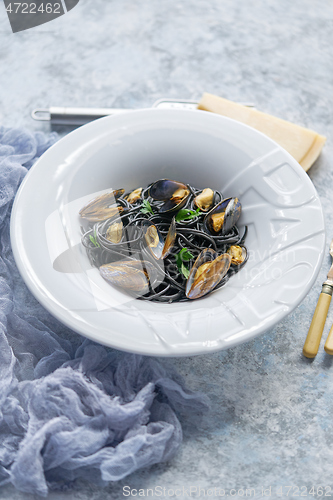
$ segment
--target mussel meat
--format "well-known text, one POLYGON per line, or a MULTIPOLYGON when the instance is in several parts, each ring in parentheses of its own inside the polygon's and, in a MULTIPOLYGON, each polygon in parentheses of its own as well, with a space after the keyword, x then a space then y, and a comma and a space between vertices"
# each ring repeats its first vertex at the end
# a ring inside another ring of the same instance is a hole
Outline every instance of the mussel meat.
POLYGON ((171 252, 174 245, 175 240, 176 236, 176 225, 175 218, 173 217, 165 242, 163 237, 157 227, 153 224, 146 220, 142 225, 147 246, 156 260, 163 259, 171 252))
POLYGON ((165 201, 161 208, 160 206, 159 212, 163 213, 170 212, 178 210, 184 206, 190 194, 190 189, 184 184, 180 182, 166 179, 162 179, 152 184, 149 191, 149 195, 155 200, 165 201))
POLYGON ((229 232, 239 219, 241 212, 241 204, 237 198, 230 198, 223 200, 214 207, 206 216, 204 220, 204 223, 208 230, 212 235, 219 235, 217 234, 225 235, 229 232))
POLYGON ((124 198, 131 204, 133 204, 137 202, 141 197, 141 195, 143 188, 138 188, 134 190, 126 197, 124 198))
POLYGON ((203 212, 207 212, 213 205, 214 201, 214 192, 213 190, 209 188, 205 188, 200 194, 196 196, 194 200, 194 204, 203 212))
POLYGON ((119 221, 121 222, 115 222, 111 224, 108 228, 106 232, 106 239, 113 243, 118 243, 121 241, 123 234, 123 224, 121 220, 119 221))
POLYGON ((116 199, 120 197, 124 193, 124 189, 118 189, 102 195, 94 199, 81 209, 79 213, 81 217, 88 220, 92 222, 96 222, 103 221, 109 218, 119 215, 123 210, 123 208, 115 205, 116 199))
POLYGON ((211 292, 219 283, 229 270, 231 262, 231 256, 225 253, 219 256, 215 251, 209 248, 205 248, 199 255, 191 269, 186 285, 185 292, 188 299, 196 299, 204 296, 211 292))
POLYGON ((153 265, 149 262, 143 262, 139 260, 124 260, 102 265, 99 269, 101 275, 106 281, 115 286, 129 292, 134 292, 135 294, 144 295, 149 291, 149 281, 153 281, 156 273, 153 265))
POLYGON ((231 264, 236 265, 241 265, 245 260, 247 256, 247 251, 245 247, 243 246, 235 245, 231 245, 227 251, 227 252, 231 257, 231 264))

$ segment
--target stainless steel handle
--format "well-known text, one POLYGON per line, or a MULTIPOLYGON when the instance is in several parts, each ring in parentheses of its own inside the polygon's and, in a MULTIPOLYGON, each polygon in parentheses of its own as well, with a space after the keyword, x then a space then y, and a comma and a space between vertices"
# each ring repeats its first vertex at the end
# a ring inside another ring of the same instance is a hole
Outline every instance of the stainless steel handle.
MULTIPOLYGON (((122 108, 94 108, 60 107, 51 107, 48 109, 36 109, 32 111, 31 115, 33 119, 40 121, 49 121, 54 125, 72 125, 77 126, 85 124, 91 121, 102 117, 125 112, 130 110, 122 108)), ((198 102, 190 100, 160 99, 154 103, 152 107, 162 109, 197 109, 198 102)), ((251 103, 242 103, 243 105, 251 107, 255 106, 251 103)))
POLYGON ((31 115, 35 120, 42 121, 49 121, 55 125, 82 125, 99 118, 114 114, 122 113, 129 110, 118 108, 93 108, 59 107, 51 107, 48 109, 35 109, 31 115))

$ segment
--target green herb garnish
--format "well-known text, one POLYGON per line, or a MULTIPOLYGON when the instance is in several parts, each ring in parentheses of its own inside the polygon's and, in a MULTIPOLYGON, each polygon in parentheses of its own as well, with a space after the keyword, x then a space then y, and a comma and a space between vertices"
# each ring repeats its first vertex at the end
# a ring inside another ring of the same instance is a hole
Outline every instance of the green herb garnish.
POLYGON ((190 272, 190 270, 182 263, 181 267, 180 272, 184 275, 185 279, 188 279, 190 272))
POLYGON ((144 199, 141 206, 144 207, 139 210, 144 214, 148 214, 149 213, 154 214, 154 213, 150 204, 148 200, 149 199, 144 199))
POLYGON ((179 210, 175 218, 176 221, 178 222, 186 220, 190 220, 198 216, 199 215, 201 215, 200 208, 199 208, 195 211, 187 209, 183 209, 179 210))
POLYGON ((190 251, 185 247, 176 255, 176 262, 179 272, 182 273, 185 278, 188 279, 190 273, 189 269, 185 266, 184 262, 188 262, 192 259, 194 258, 194 257, 190 251))
POLYGON ((89 237, 90 241, 94 244, 95 247, 100 247, 99 243, 97 241, 96 237, 95 237, 91 235, 89 237))
POLYGON ((97 240, 96 230, 94 227, 94 235, 89 235, 90 242, 91 241, 94 245, 96 247, 100 247, 100 246, 97 240))

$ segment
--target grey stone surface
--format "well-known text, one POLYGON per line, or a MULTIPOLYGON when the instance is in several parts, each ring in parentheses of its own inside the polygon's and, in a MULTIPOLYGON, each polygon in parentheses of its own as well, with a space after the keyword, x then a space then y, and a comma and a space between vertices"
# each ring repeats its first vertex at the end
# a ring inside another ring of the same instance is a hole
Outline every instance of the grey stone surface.
MULTIPOLYGON (((12 35, 4 7, 0 4, 0 123, 5 126, 24 126, 30 129, 48 131, 48 124, 33 122, 30 117, 32 108, 54 106, 111 106, 135 108, 150 106, 157 98, 166 97, 198 99, 204 90, 233 100, 254 102, 259 109, 310 128, 327 136, 328 140, 321 157, 308 172, 322 200, 329 239, 333 236, 332 183, 333 89, 333 2, 329 0, 262 1, 232 0, 185 1, 82 0, 71 12, 48 24, 12 35)), ((288 493, 311 498, 310 486, 332 487, 322 491, 333 497, 333 441, 332 425, 333 403, 333 358, 323 352, 323 343, 333 320, 333 308, 329 313, 319 355, 312 362, 302 357, 302 348, 320 290, 330 262, 328 255, 315 285, 303 302, 291 315, 266 334, 244 345, 216 354, 172 360, 174 364, 186 378, 190 387, 204 390, 211 398, 212 410, 195 430, 183 422, 185 435, 182 450, 172 462, 133 474, 123 481, 103 489, 80 482, 74 491, 50 494, 49 499, 99 500, 123 498, 123 486, 139 489, 162 487, 149 497, 171 497, 173 488, 175 497, 189 497, 189 488, 202 488, 202 492, 191 490, 192 498, 203 497, 210 487, 217 498, 222 492, 213 488, 236 489, 255 488, 255 498, 262 498, 261 488, 272 488, 270 498, 279 498, 277 487, 282 486, 286 498, 288 485, 295 487, 288 493)), ((0 490, 0 498, 18 500, 31 497, 7 487, 0 490)), ((244 498, 245 494, 236 491, 234 498, 244 498)))

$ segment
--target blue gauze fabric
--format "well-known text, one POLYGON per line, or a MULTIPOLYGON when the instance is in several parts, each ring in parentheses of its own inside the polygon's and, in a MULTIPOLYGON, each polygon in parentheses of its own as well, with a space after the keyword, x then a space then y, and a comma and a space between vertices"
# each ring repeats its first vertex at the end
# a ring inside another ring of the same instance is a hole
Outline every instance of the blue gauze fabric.
POLYGON ((182 440, 182 430, 178 417, 192 420, 207 410, 207 401, 204 396, 186 389, 179 375, 172 369, 171 365, 153 358, 123 353, 102 347, 72 332, 50 315, 32 296, 23 282, 15 265, 10 244, 9 226, 11 206, 20 183, 36 159, 57 140, 57 136, 0 127, 0 486, 10 482, 20 491, 47 496, 49 489, 69 488, 78 477, 103 485, 108 482, 120 480, 137 469, 168 460, 177 452, 182 440))

